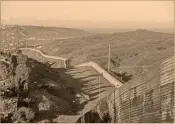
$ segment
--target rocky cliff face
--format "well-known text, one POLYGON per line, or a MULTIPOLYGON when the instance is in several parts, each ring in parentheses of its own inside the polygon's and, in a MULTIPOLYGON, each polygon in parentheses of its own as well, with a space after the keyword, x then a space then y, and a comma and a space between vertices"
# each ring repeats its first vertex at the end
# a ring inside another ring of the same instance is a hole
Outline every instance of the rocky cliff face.
POLYGON ((0 102, 1 100, 0 106, 1 122, 38 122, 42 122, 47 120, 47 122, 51 122, 60 115, 66 112, 72 108, 70 103, 73 97, 70 93, 66 91, 66 87, 64 85, 61 81, 58 73, 48 65, 44 64, 32 59, 30 59, 25 55, 18 53, 17 55, 11 56, 6 56, 7 61, 0 61, 0 87, 1 93, 0 102), (59 94, 63 93, 64 95, 59 94))

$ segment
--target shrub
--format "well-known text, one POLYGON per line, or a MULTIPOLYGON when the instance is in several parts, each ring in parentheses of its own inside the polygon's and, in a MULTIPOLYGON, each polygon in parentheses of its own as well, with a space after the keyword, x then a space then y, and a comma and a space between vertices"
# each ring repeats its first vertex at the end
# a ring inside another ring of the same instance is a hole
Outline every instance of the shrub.
POLYGON ((27 122, 32 122, 32 121, 34 118, 35 114, 32 110, 31 108, 22 107, 20 108, 13 114, 12 118, 13 122, 20 122, 18 123, 27 122))
POLYGON ((1 80, 5 80, 8 76, 8 65, 4 62, 0 61, 0 78, 1 80))

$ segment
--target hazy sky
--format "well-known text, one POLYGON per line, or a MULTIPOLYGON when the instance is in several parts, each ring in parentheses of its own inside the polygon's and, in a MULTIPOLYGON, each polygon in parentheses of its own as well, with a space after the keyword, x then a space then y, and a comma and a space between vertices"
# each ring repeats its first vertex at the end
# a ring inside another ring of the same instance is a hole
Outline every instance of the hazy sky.
POLYGON ((174 24, 174 2, 172 1, 113 1, 23 1, 25 2, 19 1, 3 1, 1 4, 1 15, 2 23, 6 24, 10 24, 14 23, 19 24, 45 25, 50 26, 63 26, 67 27, 88 28, 120 28, 144 27, 153 28, 173 28, 174 24))

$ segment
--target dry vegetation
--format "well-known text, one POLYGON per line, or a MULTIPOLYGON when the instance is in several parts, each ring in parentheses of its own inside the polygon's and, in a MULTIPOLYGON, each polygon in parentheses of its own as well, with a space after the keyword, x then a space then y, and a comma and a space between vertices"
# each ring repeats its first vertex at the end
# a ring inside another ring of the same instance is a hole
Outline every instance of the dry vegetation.
POLYGON ((81 111, 87 111, 93 107, 97 103, 99 99, 103 98, 112 92, 113 92, 114 88, 111 84, 102 77, 101 78, 101 90, 99 94, 98 77, 98 73, 91 68, 83 68, 71 69, 67 70, 58 68, 51 68, 51 65, 48 63, 41 63, 28 57, 24 55, 19 51, 17 55, 6 54, 1 51, 1 55, 0 68, 0 79, 1 101, 0 106, 1 122, 75 122, 76 120, 75 116, 79 115, 81 111))
MULTIPOLYGON (((99 95, 98 88, 98 77, 97 73, 92 73, 94 70, 87 68, 69 69, 71 70, 54 69, 47 63, 41 63, 19 53, 16 56, 8 55, 4 54, 0 59, 5 59, 4 61, 0 61, 0 74, 1 102, 0 106, 1 114, 1 122, 60 122, 57 116, 64 115, 68 115, 60 118, 67 122, 72 122, 68 119, 73 119, 77 113, 82 110, 88 111, 92 106, 96 104, 100 96, 101 98, 108 94, 114 90, 109 83, 104 79, 102 79, 102 95, 99 95), (91 98, 88 100, 83 100, 87 97, 91 98)), ((24 32, 28 37, 47 38, 42 36, 45 35, 53 39, 44 43, 44 40, 39 40, 39 45, 48 44, 40 49, 46 53, 52 55, 64 57, 72 59, 71 65, 76 65, 88 61, 94 61, 96 62, 105 69, 107 69, 108 44, 111 44, 111 71, 110 73, 120 80, 124 82, 132 81, 133 82, 147 78, 148 81, 150 75, 156 75, 157 71, 156 67, 166 58, 174 54, 173 40, 174 38, 173 34, 164 33, 141 30, 131 31, 124 33, 106 34, 102 34, 89 36, 79 37, 84 35, 80 30, 75 30, 39 27, 26 26, 26 32, 24 32), (68 36, 73 35, 80 38, 75 38, 56 40, 52 40, 59 36, 58 34, 68 36)), ((4 43, 8 43, 5 38, 3 39, 4 43)), ((12 42, 8 34, 8 41, 12 42)), ((36 39, 32 41, 37 41, 36 39)), ((32 43, 30 44, 37 45, 32 43)))
MULTIPOLYGON (((13 48, 18 42, 17 37, 17 35, 20 40, 25 39, 26 44, 30 46, 43 45, 52 42, 56 39, 60 39, 69 38, 87 36, 91 34, 89 33, 79 29, 72 28, 54 27, 33 26, 31 26, 23 25, 25 26, 11 25, 1 25, 0 30, 1 28, 2 38, 0 42, 1 46, 4 47, 4 45, 7 49, 7 47, 11 47, 13 48), (12 44, 13 42, 13 46, 9 46, 9 44, 12 44), (18 27, 18 32, 17 30, 18 27), (1 43, 2 41, 2 45, 1 43)), ((22 43, 21 44, 22 46, 22 43)))
POLYGON ((60 74, 48 66, 44 64, 40 63, 35 60, 30 59, 26 56, 18 52, 17 56, 13 55, 14 56, 9 56, 5 54, 2 55, 6 57, 6 61, 0 61, 0 78, 1 102, 0 106, 1 122, 38 122, 48 120, 48 122, 52 122, 52 118, 55 118, 61 114, 67 113, 69 109, 69 113, 75 113, 75 111, 71 111, 73 107, 76 109, 75 107, 77 103, 73 104, 74 97, 66 88, 58 75, 60 74))
POLYGON ((108 44, 111 44, 111 70, 117 73, 118 73, 118 62, 120 58, 120 69, 121 73, 127 72, 127 67, 129 72, 132 68, 132 73, 128 73, 134 76, 132 77, 136 77, 138 76, 133 74, 138 70, 134 67, 144 66, 148 66, 149 69, 151 65, 152 66, 159 65, 161 61, 168 57, 173 55, 173 45, 174 45, 173 41, 174 37, 173 34, 164 33, 145 30, 137 30, 135 31, 131 31, 123 33, 105 34, 94 35, 86 37, 69 39, 62 40, 58 40, 49 44, 45 45, 41 50, 48 54, 58 56, 69 58, 73 60, 72 63, 74 65, 82 63, 82 62, 91 61, 91 60, 96 62, 104 68, 106 69, 107 67, 108 48, 108 44), (124 70, 121 69, 124 68, 124 70))

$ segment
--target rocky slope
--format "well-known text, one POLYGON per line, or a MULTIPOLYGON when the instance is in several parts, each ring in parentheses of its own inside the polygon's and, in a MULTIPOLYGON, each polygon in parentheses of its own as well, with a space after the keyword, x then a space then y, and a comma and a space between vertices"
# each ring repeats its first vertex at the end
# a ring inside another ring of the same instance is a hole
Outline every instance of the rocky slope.
POLYGON ((72 101, 75 100, 74 95, 70 93, 70 92, 61 80, 58 72, 50 68, 48 65, 40 63, 36 60, 30 59, 26 56, 20 53, 16 56, 6 56, 7 60, 10 64, 0 60, 0 78, 1 102, 0 106, 1 122, 41 122, 45 121, 52 122, 54 118, 65 113, 75 113, 72 108, 76 109, 74 105, 77 103, 72 101))

